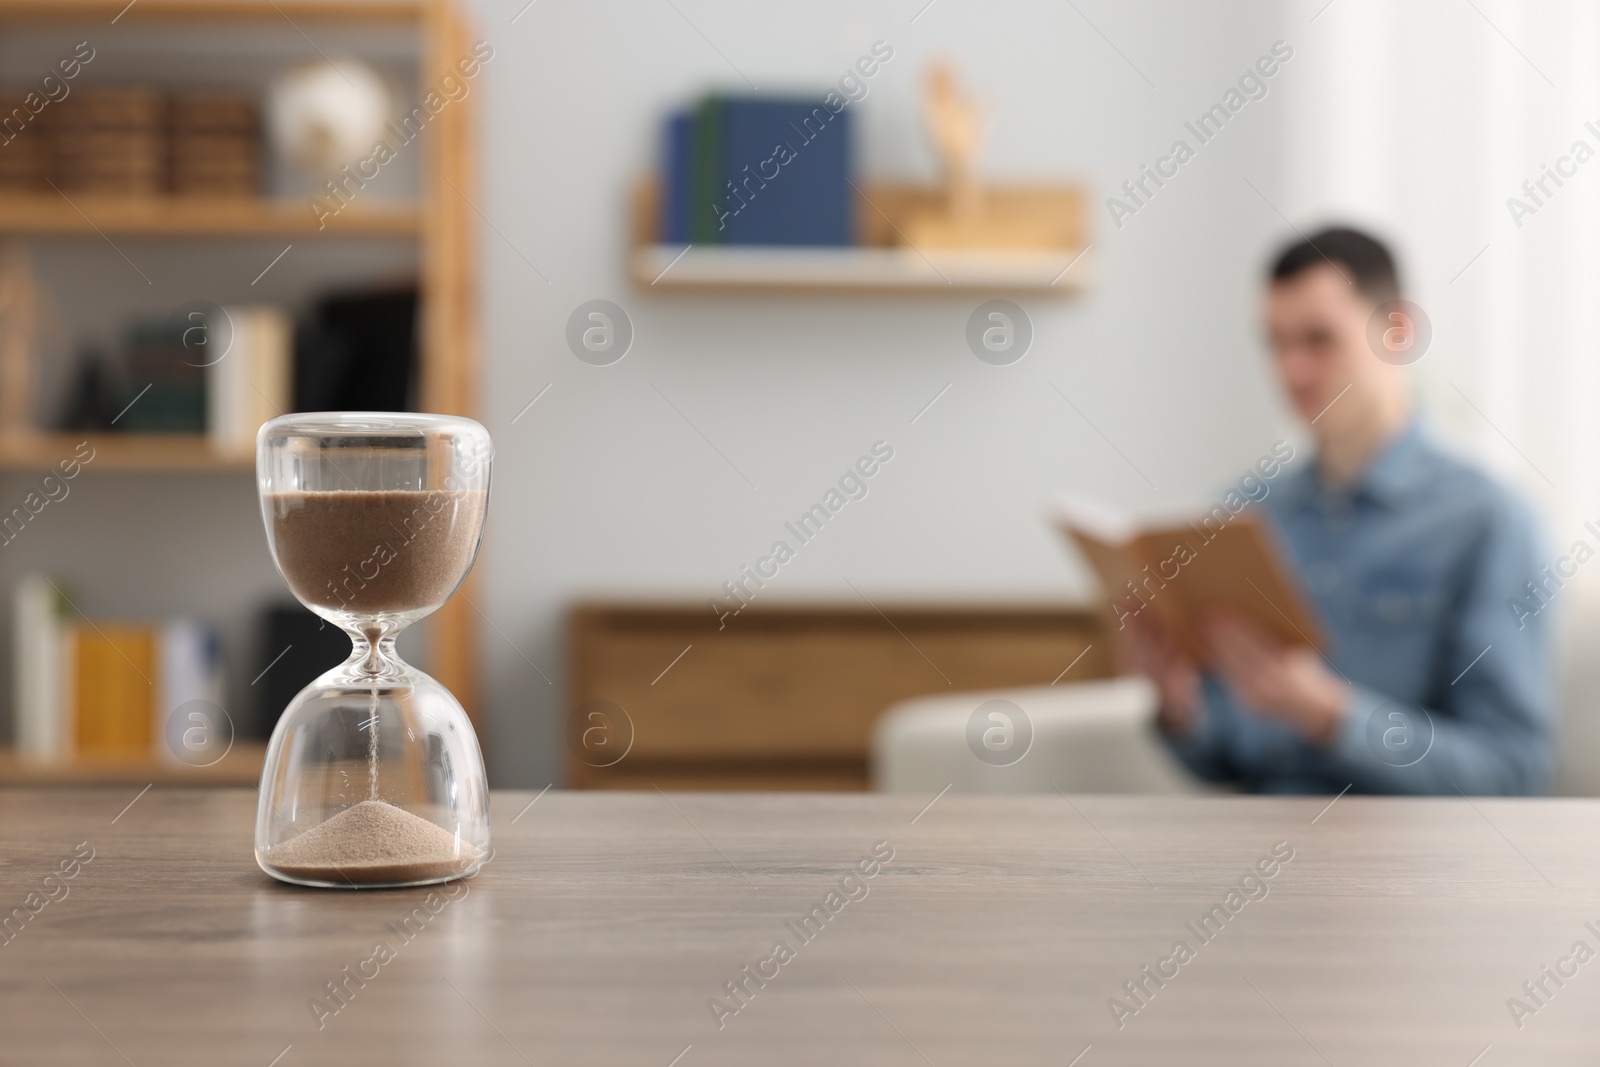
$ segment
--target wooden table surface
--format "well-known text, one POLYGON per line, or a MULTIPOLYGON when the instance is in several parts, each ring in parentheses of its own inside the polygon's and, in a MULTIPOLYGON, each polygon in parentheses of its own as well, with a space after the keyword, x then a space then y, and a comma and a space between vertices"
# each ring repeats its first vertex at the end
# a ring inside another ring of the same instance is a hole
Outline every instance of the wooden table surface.
POLYGON ((256 868, 251 851, 253 791, 74 789, 0 790, 0 910, 13 916, 0 948, 0 1062, 55 1065, 576 1064, 696 1067, 709 1064, 1055 1065, 1593 1065, 1600 1056, 1600 961, 1571 956, 1576 942, 1600 952, 1600 801, 1432 799, 1328 799, 1028 797, 890 796, 496 793, 493 859, 480 875, 456 890, 322 891, 276 884, 256 868), (1122 989, 1148 966, 1171 976, 1140 1005, 1122 989), (769 978, 740 1004, 724 988, 748 967, 769 978), (893 859, 829 897, 875 846, 893 859), (815 908, 829 918, 808 942, 790 927, 815 908), (1216 905, 1228 919, 1208 941, 1192 929, 1216 905), (1293 859, 1245 882, 1274 846, 1293 859), (1540 971, 1545 964, 1568 972, 1560 986, 1540 971), (1125 1004, 1120 1029, 1107 1001, 1125 1004))

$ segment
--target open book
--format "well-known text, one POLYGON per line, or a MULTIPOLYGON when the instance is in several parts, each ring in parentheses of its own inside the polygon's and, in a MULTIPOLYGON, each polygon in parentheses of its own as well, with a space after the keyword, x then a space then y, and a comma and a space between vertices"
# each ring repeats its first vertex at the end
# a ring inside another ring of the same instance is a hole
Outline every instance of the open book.
POLYGON ((1171 522, 1142 526, 1096 501, 1067 495, 1058 499, 1054 514, 1057 525, 1082 552, 1100 578, 1117 629, 1125 629, 1134 617, 1148 609, 1193 661, 1203 665, 1209 661, 1202 629, 1207 612, 1230 610, 1285 643, 1315 647, 1323 645, 1322 628, 1281 558, 1268 530, 1247 514, 1232 515, 1222 507, 1192 522, 1171 522))

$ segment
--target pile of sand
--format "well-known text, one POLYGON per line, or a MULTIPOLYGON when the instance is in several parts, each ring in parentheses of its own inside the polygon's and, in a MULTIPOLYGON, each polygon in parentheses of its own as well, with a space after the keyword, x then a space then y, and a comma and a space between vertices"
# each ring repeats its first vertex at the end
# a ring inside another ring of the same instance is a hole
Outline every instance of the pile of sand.
POLYGON ((481 851, 431 822, 384 801, 369 799, 350 807, 300 835, 270 849, 262 856, 267 865, 289 877, 358 885, 413 882, 463 873, 481 858, 481 851))

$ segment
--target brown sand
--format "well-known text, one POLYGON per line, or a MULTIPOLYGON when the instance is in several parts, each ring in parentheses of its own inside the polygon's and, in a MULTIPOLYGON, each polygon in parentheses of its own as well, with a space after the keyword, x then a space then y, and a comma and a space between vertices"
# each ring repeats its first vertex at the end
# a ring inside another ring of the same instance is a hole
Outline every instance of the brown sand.
POLYGON ((284 492, 266 494, 278 563, 295 595, 309 605, 362 614, 397 613, 431 609, 445 601, 471 565, 482 524, 488 495, 481 490, 284 492))
POLYGON ((368 799, 342 811, 317 826, 273 848, 262 857, 268 866, 290 877, 345 884, 365 885, 412 882, 461 874, 481 858, 481 850, 463 840, 457 848, 455 835, 431 822, 384 801, 368 799))

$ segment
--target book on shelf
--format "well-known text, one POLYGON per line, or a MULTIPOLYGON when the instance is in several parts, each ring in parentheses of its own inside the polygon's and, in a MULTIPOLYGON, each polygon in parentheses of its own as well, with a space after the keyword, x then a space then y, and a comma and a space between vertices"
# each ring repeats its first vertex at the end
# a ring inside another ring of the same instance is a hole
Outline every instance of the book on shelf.
POLYGON ((152 87, 128 85, 112 87, 80 87, 64 98, 46 125, 52 141, 54 181, 62 190, 72 192, 151 196, 164 190, 165 95, 152 87))
POLYGON ((130 755, 153 752, 155 717, 156 634, 154 627, 105 621, 99 624, 81 620, 69 624, 70 702, 74 755, 130 755))
POLYGON ((207 324, 213 332, 210 341, 221 350, 206 367, 206 427, 212 447, 225 452, 250 452, 254 447, 256 432, 263 423, 290 410, 293 398, 294 330, 288 314, 276 307, 235 305, 221 308, 221 322, 207 324))
POLYGON ((334 291, 315 302, 302 322, 295 344, 293 406, 285 410, 304 411, 362 410, 418 411, 420 354, 418 337, 419 293, 414 283, 403 282, 394 285, 334 291))
POLYGON ((715 215, 720 226, 720 243, 734 245, 809 246, 844 246, 853 243, 850 134, 851 117, 848 111, 835 112, 817 100, 798 98, 729 97, 722 102, 718 171, 711 176, 716 186, 715 215))
POLYGON ((169 187, 173 193, 212 196, 254 196, 260 192, 262 164, 259 105, 253 94, 224 91, 193 91, 174 94, 169 101, 169 187))
POLYGON ((206 428, 206 368, 185 345, 185 331, 182 325, 164 320, 136 321, 126 330, 124 359, 127 378, 118 428, 130 433, 201 434, 206 428))
POLYGON ((71 748, 63 717, 66 697, 66 630, 67 600, 49 578, 41 574, 25 574, 17 581, 12 600, 14 743, 21 754, 37 760, 58 760, 71 748))
POLYGON ((680 111, 668 116, 665 128, 665 156, 661 184, 659 241, 670 244, 681 244, 691 241, 691 218, 689 210, 694 173, 694 142, 695 118, 691 113, 680 111))
POLYGON ((692 242, 704 245, 721 243, 721 235, 716 216, 716 206, 720 196, 716 177, 721 171, 721 131, 722 100, 717 95, 707 95, 695 107, 691 137, 692 163, 684 193, 690 198, 687 211, 692 242))
POLYGON ((156 753, 163 762, 175 765, 200 765, 221 757, 233 734, 218 720, 224 697, 220 639, 213 629, 193 619, 173 619, 160 626, 157 672, 153 679, 156 692, 156 753))
POLYGON ((267 605, 262 611, 258 625, 260 636, 256 662, 249 667, 254 677, 251 688, 256 698, 253 721, 255 735, 263 739, 269 737, 282 713, 304 687, 348 658, 351 653, 351 640, 344 631, 297 603, 267 605))
POLYGON ((125 622, 73 616, 57 581, 41 574, 29 574, 20 579, 13 595, 14 657, 14 732, 19 753, 33 760, 60 763, 81 756, 151 759, 195 765, 208 747, 224 741, 215 729, 222 698, 222 666, 219 642, 213 630, 197 621, 125 622), (201 733, 185 732, 191 710, 203 716, 201 733))
POLYGON ((1231 611, 1285 644, 1319 647, 1323 630, 1317 615, 1291 575, 1269 530, 1247 512, 1232 514, 1221 508, 1188 521, 1140 523, 1097 500, 1067 494, 1057 500, 1054 518, 1059 530, 1080 550, 1100 580, 1109 609, 1120 630, 1149 607, 1155 620, 1164 625, 1182 650, 1196 663, 1205 664, 1211 659, 1203 633, 1206 616, 1213 611, 1231 611))
POLYGON ((261 133, 261 106, 257 93, 210 89, 169 91, 141 85, 79 86, 54 99, 48 110, 38 111, 39 92, 14 87, 0 89, 0 115, 7 117, 9 139, 0 153, 0 188, 55 196, 57 191, 124 196, 254 197, 261 193, 266 159, 261 133), (31 117, 26 136, 18 136, 16 116, 31 117))

